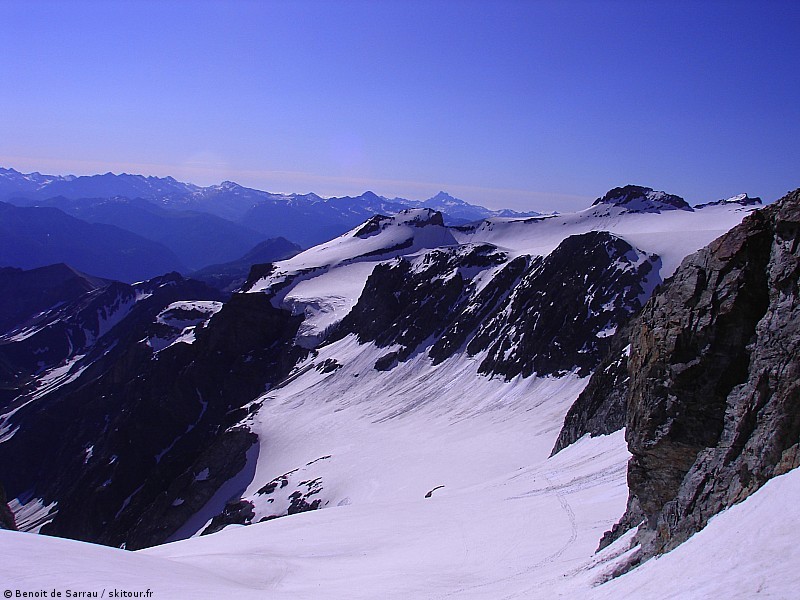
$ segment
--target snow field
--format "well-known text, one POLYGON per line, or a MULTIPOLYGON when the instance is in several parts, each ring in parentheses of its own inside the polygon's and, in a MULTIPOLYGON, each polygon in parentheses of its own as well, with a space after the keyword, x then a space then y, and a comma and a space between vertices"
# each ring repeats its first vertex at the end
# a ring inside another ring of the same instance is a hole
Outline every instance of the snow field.
MULTIPOLYGON (((286 381, 254 401, 260 407, 245 423, 260 437, 244 468, 181 533, 195 536, 237 489, 255 506, 257 520, 285 510, 287 496, 308 481, 319 481, 322 509, 188 539, 133 553, 64 540, 0 531, 0 582, 19 589, 59 586, 152 588, 158 597, 191 598, 359 599, 706 598, 792 597, 800 582, 793 566, 800 563, 791 533, 800 521, 798 472, 778 478, 740 505, 716 517, 705 530, 668 555, 649 562, 623 577, 598 586, 628 548, 630 535, 595 555, 600 536, 622 515, 627 497, 626 466, 628 457, 623 432, 580 441, 550 459, 549 454, 566 413, 588 380, 570 377, 493 380, 476 374, 481 358, 458 355, 434 367, 423 350, 389 372, 374 371, 375 360, 390 350, 360 344, 351 336, 322 348, 298 366, 286 381), (290 473, 289 484, 270 495, 258 493, 264 485, 290 473), (327 374, 315 367, 332 360, 341 367, 327 374)), ((294 278, 273 300, 307 318, 299 338, 313 345, 354 306, 375 263, 435 247, 471 243, 493 243, 513 256, 549 254, 566 236, 607 229, 637 247, 662 256, 662 277, 670 276, 683 258, 738 223, 750 211, 737 206, 712 206, 697 210, 622 215, 622 209, 607 206, 538 220, 493 219, 468 230, 410 224, 423 210, 389 221, 379 233, 362 238, 347 234, 283 262, 251 291, 258 292, 294 278), (407 248, 390 249, 412 239, 407 248)))
POLYGON ((249 426, 259 434, 260 444, 252 482, 243 496, 255 503, 258 517, 270 509, 257 492, 264 484, 294 469, 302 469, 304 479, 320 478, 326 508, 245 527, 230 527, 218 534, 173 543, 143 552, 229 573, 257 588, 266 585, 271 597, 388 598, 473 598, 526 597, 530 586, 563 585, 563 574, 580 567, 593 552, 601 535, 623 511, 627 495, 625 483, 626 452, 622 433, 582 442, 548 460, 565 413, 587 381, 574 377, 504 381, 476 375, 478 359, 457 358, 433 367, 423 353, 387 374, 374 371, 371 364, 384 350, 359 345, 352 336, 322 349, 313 362, 334 359, 343 367, 326 375, 311 368, 285 386, 267 393, 249 426), (264 563, 277 566, 278 573, 254 569, 243 556, 270 557, 264 563), (216 547, 214 565, 208 565, 207 554, 212 538, 216 547), (219 562, 219 555, 238 557, 219 562))

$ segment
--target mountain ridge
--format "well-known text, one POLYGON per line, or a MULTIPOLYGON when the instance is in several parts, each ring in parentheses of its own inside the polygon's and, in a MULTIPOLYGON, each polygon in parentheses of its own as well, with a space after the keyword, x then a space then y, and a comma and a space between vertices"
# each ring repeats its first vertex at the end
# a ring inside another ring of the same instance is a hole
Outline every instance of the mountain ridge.
MULTIPOLYGON (((607 434, 623 427, 632 457, 628 466, 629 498, 624 516, 602 539, 603 548, 631 529, 636 532, 630 543, 639 549, 618 567, 617 574, 672 549, 703 529, 714 515, 746 499, 772 478, 800 466, 800 430, 796 416, 800 402, 795 383, 799 370, 796 347, 800 336, 797 326, 800 207, 800 189, 758 211, 706 247, 687 257, 673 276, 666 281, 626 329, 569 412, 553 452, 558 452, 585 434, 607 434)), ((744 195, 719 204, 753 203, 744 195)))
MULTIPOLYGON (((717 279, 697 275, 704 267, 689 255, 740 223, 763 220, 753 205, 728 202, 687 210, 607 204, 571 214, 536 217, 495 217, 466 226, 447 226, 440 211, 417 208, 373 216, 339 236, 285 260, 254 266, 243 289, 226 301, 186 297, 191 286, 176 275, 136 285, 137 309, 107 320, 90 353, 77 346, 67 363, 55 355, 40 373, 30 363, 28 379, 0 407, 0 459, 19 528, 136 549, 183 539, 145 551, 152 556, 224 555, 223 565, 195 559, 215 574, 236 567, 236 577, 249 577, 246 552, 287 562, 287 568, 260 565, 258 591, 306 578, 313 598, 321 575, 309 572, 305 556, 337 555, 336 572, 380 573, 387 560, 403 571, 420 573, 403 593, 414 594, 433 585, 445 595, 458 590, 440 582, 443 571, 471 586, 460 591, 531 595, 539 586, 560 593, 614 589, 596 585, 624 563, 632 533, 593 556, 598 540, 626 509, 628 449, 618 423, 620 405, 603 406, 604 390, 623 386, 627 337, 665 329, 660 316, 641 331, 630 325, 670 289, 699 290, 717 279), (51 419, 61 411, 72 415, 63 439, 54 434, 51 419), (565 415, 580 413, 583 394, 591 396, 585 420, 565 427, 565 415), (603 436, 587 437, 578 429, 606 425, 603 436), (34 446, 42 438, 58 440, 57 448, 34 446), (563 441, 558 429, 572 429, 563 441), (551 454, 555 441, 565 446, 551 454)), ((38 328, 22 327, 7 334, 8 352, 27 344, 41 348, 38 328)), ((775 295, 789 293, 793 262, 787 257, 775 271, 775 295)), ((784 254, 796 251, 796 228, 786 218, 779 235, 784 254)), ((629 425, 634 460, 649 428, 629 425)), ((722 293, 710 304, 712 316, 724 313, 735 297, 722 293)), ((658 412, 639 402, 640 417, 658 430, 658 412)), ((720 249, 740 257, 734 245, 717 241, 702 256, 720 249)), ((631 493, 649 499, 641 492, 641 469, 633 474, 631 493)), ((691 360, 691 336, 683 339, 680 360, 691 360)), ((701 293, 699 302, 678 302, 687 312, 708 304, 701 293)), ((739 281, 736 269, 719 269, 727 283, 739 281)), ((656 353, 632 349, 630 361, 656 353)), ((648 382, 648 366, 639 367, 639 379, 648 382)), ((795 463, 790 451, 782 462, 786 469, 795 463)), ((314 559, 317 570, 331 565, 314 559)))
POLYGON ((0 264, 28 269, 58 263, 67 263, 83 272, 90 272, 96 276, 132 282, 175 270, 185 270, 185 267, 174 253, 163 245, 116 226, 97 223, 89 223, 71 216, 56 208, 46 207, 20 207, 0 201, 0 264))
POLYGON ((172 177, 161 178, 152 176, 107 173, 102 175, 80 176, 63 176, 43 175, 37 172, 25 174, 9 168, 0 168, 0 200, 10 201, 15 199, 45 200, 59 195, 69 199, 122 197, 159 200, 162 206, 169 208, 192 208, 220 216, 235 221, 241 221, 251 205, 266 202, 299 203, 306 206, 318 203, 360 201, 368 206, 384 204, 406 208, 418 208, 424 206, 438 210, 447 205, 458 207, 459 211, 451 217, 465 222, 493 216, 534 216, 540 213, 503 210, 497 211, 471 204, 441 192, 426 200, 389 199, 368 190, 359 196, 351 196, 324 198, 314 193, 302 194, 295 193, 289 194, 273 193, 246 187, 231 181, 205 187, 177 181, 172 177), (221 198, 225 194, 230 194, 229 198, 221 198))

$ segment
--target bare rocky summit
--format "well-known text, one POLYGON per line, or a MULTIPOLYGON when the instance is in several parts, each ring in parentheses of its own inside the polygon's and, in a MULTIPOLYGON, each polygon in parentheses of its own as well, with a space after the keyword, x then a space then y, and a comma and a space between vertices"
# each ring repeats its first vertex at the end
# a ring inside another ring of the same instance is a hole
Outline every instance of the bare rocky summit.
POLYGON ((627 567, 673 548, 704 527, 712 516, 748 497, 770 479, 800 465, 800 199, 799 189, 776 203, 758 211, 704 249, 686 258, 674 276, 663 285, 628 327, 629 356, 620 356, 620 341, 595 375, 567 419, 559 441, 561 447, 584 433, 605 433, 591 414, 618 414, 624 396, 626 437, 632 456, 628 467, 629 499, 625 515, 600 544, 604 547, 628 529, 639 526, 634 542, 642 546, 627 567))

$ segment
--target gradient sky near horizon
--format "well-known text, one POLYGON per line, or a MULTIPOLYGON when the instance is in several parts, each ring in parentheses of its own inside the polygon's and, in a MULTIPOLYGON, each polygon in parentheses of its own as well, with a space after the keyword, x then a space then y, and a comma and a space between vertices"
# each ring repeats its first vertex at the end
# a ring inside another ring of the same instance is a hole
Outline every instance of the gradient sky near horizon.
POLYGON ((169 1, 0 1, 0 165, 27 172, 90 174, 112 171, 174 177, 206 186, 227 179, 272 192, 314 192, 324 195, 358 194, 370 188, 380 195, 424 199, 443 189, 468 201, 492 207, 564 211, 581 209, 613 186, 635 183, 678 194, 695 204, 745 192, 772 201, 800 183, 800 1, 723 2, 386 0, 373 2, 169 1))

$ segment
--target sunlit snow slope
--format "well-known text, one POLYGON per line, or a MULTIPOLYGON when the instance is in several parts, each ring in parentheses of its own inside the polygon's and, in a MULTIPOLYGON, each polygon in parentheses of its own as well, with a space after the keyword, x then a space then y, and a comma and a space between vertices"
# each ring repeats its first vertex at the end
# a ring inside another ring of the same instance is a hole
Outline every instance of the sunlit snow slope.
MULTIPOLYGON (((343 318, 356 302, 375 265, 399 256, 412 257, 433 248, 467 245, 491 244, 506 253, 508 261, 521 255, 540 256, 549 254, 567 237, 594 231, 607 231, 619 236, 635 247, 658 255, 661 261, 660 278, 664 279, 673 273, 684 257, 702 247, 740 222, 755 207, 732 204, 712 205, 694 211, 666 210, 655 212, 634 212, 624 207, 598 205, 581 212, 546 217, 518 218, 492 218, 472 226, 445 227, 436 212, 425 209, 408 210, 393 217, 376 217, 350 232, 277 264, 275 270, 247 286, 247 292, 274 292, 273 303, 306 317, 301 333, 301 343, 312 346, 322 340, 326 331, 343 318)), ((498 266, 482 279, 487 280, 502 266, 498 266)))
POLYGON ((614 476, 621 458, 612 448, 621 445, 620 433, 610 437, 579 441, 560 458, 487 483, 477 499, 465 491, 418 501, 377 503, 312 512, 135 553, 31 534, 0 531, 0 582, 6 588, 32 591, 44 589, 153 591, 156 598, 374 598, 480 598, 490 600, 518 598, 732 598, 793 598, 800 582, 796 568, 800 555, 794 534, 800 515, 796 499, 800 493, 800 474, 796 470, 774 479, 744 502, 715 517, 706 528, 676 550, 608 583, 597 585, 613 567, 625 539, 595 556, 591 530, 624 502, 624 483, 614 476))
MULTIPOLYGON (((478 372, 486 353, 458 352, 435 364, 428 355, 432 337, 386 372, 375 368, 388 349, 350 333, 322 343, 353 309, 375 267, 404 257, 415 271, 430 263, 434 249, 493 245, 497 260, 463 276, 473 283, 468 292, 475 297, 516 257, 548 255, 570 236, 593 231, 611 231, 642 252, 660 256, 659 280, 671 274, 685 256, 741 221, 751 207, 721 205, 695 210, 632 211, 602 204, 581 213, 529 219, 494 219, 472 226, 445 228, 438 213, 423 209, 373 219, 349 233, 280 263, 247 285, 247 292, 270 294, 274 306, 305 317, 296 343, 312 350, 283 382, 253 400, 242 423, 259 438, 248 453, 246 466, 172 538, 179 541, 131 554, 69 542, 2 532, 0 575, 11 586, 106 586, 148 588, 169 597, 347 598, 465 598, 640 597, 641 586, 658 592, 656 581, 675 581, 698 552, 717 552, 728 567, 747 563, 714 526, 728 517, 723 514, 710 525, 701 547, 687 545, 649 566, 647 579, 634 573, 595 588, 615 566, 615 555, 625 551, 624 539, 596 556, 597 542, 624 510, 627 497, 625 472, 628 456, 623 433, 584 439, 548 459, 566 412, 588 381, 573 372, 560 377, 489 377, 478 372), (61 573, 30 572, 35 557, 69 553, 61 573)), ((779 503, 796 524, 800 511, 780 500, 786 489, 800 491, 800 477, 790 473, 739 506, 741 527, 756 530, 779 503)), ((721 569, 710 591, 729 597, 749 597, 750 588, 739 586, 733 568, 721 569)), ((760 590, 780 596, 797 578, 776 568, 760 590)), ((773 532, 780 544, 791 534, 778 531, 773 532)))

